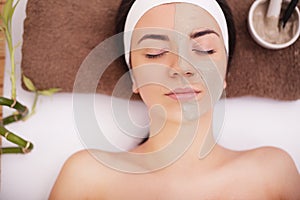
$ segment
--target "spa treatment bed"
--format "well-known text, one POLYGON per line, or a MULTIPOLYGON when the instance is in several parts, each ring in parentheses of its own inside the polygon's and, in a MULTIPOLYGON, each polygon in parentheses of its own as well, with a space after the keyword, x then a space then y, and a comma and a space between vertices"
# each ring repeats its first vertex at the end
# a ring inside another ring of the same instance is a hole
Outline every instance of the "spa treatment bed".
MULTIPOLYGON (((121 149, 127 150, 139 144, 141 140, 135 139, 121 132, 115 121, 111 104, 112 100, 108 93, 111 89, 100 88, 94 96, 94 112, 87 120, 95 120, 96 124, 104 134, 95 136, 91 132, 96 130, 92 128, 82 132, 81 124, 85 122, 78 122, 75 117, 79 114, 75 112, 74 103, 80 98, 89 97, 86 93, 73 95, 74 70, 70 72, 51 65, 52 58, 49 52, 55 49, 36 49, 29 52, 35 42, 37 46, 42 42, 43 33, 36 33, 38 31, 43 31, 39 26, 34 29, 36 21, 61 21, 57 19, 42 19, 34 21, 32 17, 37 8, 34 4, 41 6, 40 12, 45 11, 47 1, 37 0, 28 0, 32 3, 27 6, 27 0, 21 0, 17 7, 13 20, 13 39, 16 43, 20 41, 27 45, 18 48, 16 52, 17 74, 17 95, 19 100, 30 108, 34 98, 34 94, 24 89, 21 80, 21 66, 24 73, 38 84, 41 88, 45 88, 54 83, 54 87, 61 87, 65 90, 50 97, 41 95, 37 104, 36 113, 27 120, 11 124, 7 128, 33 143, 35 148, 27 155, 15 154, 1 155, 0 194, 0 199, 7 200, 27 199, 34 200, 47 199, 51 189, 65 160, 75 152, 87 148, 98 148, 109 151, 117 151, 121 149), (50 70, 60 71, 60 75, 46 80, 45 77, 53 75, 50 70), (32 66, 38 61, 45 60, 45 66, 32 66), (25 21, 26 34, 24 34, 24 20, 26 16, 26 5, 29 17, 25 21), (72 75, 73 79, 63 80, 62 77, 72 75), (29 35, 35 31, 36 35, 30 39, 29 35), (40 52, 40 59, 32 58, 40 52), (43 57, 47 52, 49 55, 48 60, 43 57), (49 68, 45 68, 47 60, 49 68), (43 73, 40 68, 44 68, 43 73)), ((287 151, 294 161, 300 174, 300 59, 299 40, 288 50, 276 53, 284 58, 295 65, 290 67, 293 72, 280 71, 282 79, 276 81, 277 76, 269 77, 274 72, 269 69, 267 64, 259 64, 267 69, 246 74, 244 69, 233 68, 228 81, 228 93, 230 97, 225 99, 224 116, 221 120, 220 133, 215 134, 217 142, 227 148, 238 150, 244 150, 266 146, 274 146, 287 151), (259 90, 255 87, 269 87, 263 84, 269 84, 274 85, 268 90, 259 90), (292 88, 289 92, 283 92, 285 88, 281 85, 288 85, 292 88), (296 80, 294 84, 289 83, 290 79, 296 80), (286 54, 293 52, 292 58, 286 54), (236 75, 238 80, 231 78, 236 75), (277 87, 272 83, 278 83, 277 87)), ((252 59, 262 52, 250 54, 238 50, 247 46, 247 51, 253 51, 250 47, 254 47, 260 51, 266 51, 266 56, 269 60, 271 55, 275 52, 265 50, 255 44, 247 33, 237 36, 237 40, 246 42, 237 44, 237 58, 245 57, 246 58, 233 61, 233 65, 244 67, 241 60, 248 59, 249 65, 260 61, 252 59)), ((148 120, 144 104, 140 101, 132 101, 129 106, 132 118, 142 125, 146 124, 148 120)), ((3 71, 3 80, 0 72, 0 93, 3 88, 3 96, 10 97, 10 82, 9 78, 10 64, 9 59, 4 59, 5 63, 1 63, 0 71, 3 71)), ((70 49, 69 57, 60 58, 52 63, 56 65, 66 62, 75 55, 74 49, 70 49)), ((79 0, 73 1, 64 1, 74 9, 80 9, 84 1, 79 0)), ((241 13, 246 11, 236 11, 238 6, 234 6, 234 0, 228 2, 233 6, 236 15, 246 15, 241 13)), ((55 36, 65 38, 58 46, 69 39, 59 33, 51 32, 55 36)), ((237 23, 237 30, 245 28, 241 18, 237 23)), ((13 146, 2 137, 2 146, 13 146)), ((10 114, 11 110, 3 107, 3 116, 10 114)), ((142 128, 136 132, 146 136, 146 129, 142 128)), ((57 7, 68 9, 61 0, 57 7)), ((252 1, 247 1, 242 9, 247 9, 252 1)), ((127 101, 123 99, 116 99, 118 105, 127 101)), ((65 15, 68 24, 76 23, 65 15)), ((44 17, 53 16, 52 10, 49 15, 42 13, 44 17)), ((78 58, 74 58, 77 63, 83 62, 78 58)), ((77 43, 71 42, 68 48, 77 43)), ((82 50, 85 54, 88 50, 82 50)), ((8 53, 6 48, 6 58, 8 53)))

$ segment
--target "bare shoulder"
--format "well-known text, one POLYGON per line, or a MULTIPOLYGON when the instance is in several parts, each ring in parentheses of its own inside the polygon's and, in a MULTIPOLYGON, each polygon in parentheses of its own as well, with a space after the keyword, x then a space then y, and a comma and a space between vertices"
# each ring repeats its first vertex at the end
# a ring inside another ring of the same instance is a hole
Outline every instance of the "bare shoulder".
POLYGON ((82 199, 88 196, 100 195, 105 193, 106 182, 100 180, 106 180, 107 173, 105 172, 106 168, 95 159, 91 153, 87 150, 82 150, 70 156, 64 164, 52 189, 49 199, 82 199))
POLYGON ((274 147, 262 147, 253 150, 247 151, 244 154, 245 158, 247 159, 255 165, 254 169, 256 169, 258 173, 261 173, 261 176, 269 187, 270 191, 276 196, 280 195, 281 199, 300 199, 300 175, 293 160, 289 154, 285 151, 281 149, 274 147))
POLYGON ((272 170, 279 172, 288 172, 292 173, 292 172, 298 175, 298 172, 295 164, 291 156, 285 151, 279 148, 273 147, 262 147, 248 151, 246 151, 246 155, 251 159, 254 159, 260 162, 260 166, 271 167, 272 167, 272 170))

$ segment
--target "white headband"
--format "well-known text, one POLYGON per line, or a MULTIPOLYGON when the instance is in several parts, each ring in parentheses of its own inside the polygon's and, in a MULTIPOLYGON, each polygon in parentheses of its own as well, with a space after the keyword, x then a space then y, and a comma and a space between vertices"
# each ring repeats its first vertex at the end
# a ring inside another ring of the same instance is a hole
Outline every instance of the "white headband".
POLYGON ((136 0, 132 6, 128 14, 125 25, 124 32, 124 41, 125 59, 128 66, 130 67, 129 60, 131 45, 132 32, 140 18, 148 11, 153 8, 160 5, 170 3, 188 3, 196 5, 202 8, 212 15, 215 19, 219 26, 221 30, 227 55, 229 51, 229 44, 228 31, 227 26, 226 19, 222 10, 218 3, 214 0, 136 0))

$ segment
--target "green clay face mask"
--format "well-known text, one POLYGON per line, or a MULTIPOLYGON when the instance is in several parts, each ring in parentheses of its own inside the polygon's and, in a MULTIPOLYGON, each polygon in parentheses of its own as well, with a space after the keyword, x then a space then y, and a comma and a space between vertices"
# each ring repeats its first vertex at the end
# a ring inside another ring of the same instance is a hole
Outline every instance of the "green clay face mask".
POLYGON ((178 65, 183 71, 190 70, 195 71, 195 76, 206 88, 206 94, 201 102, 183 102, 183 111, 184 115, 188 115, 188 118, 192 119, 202 114, 212 108, 219 99, 223 91, 224 85, 224 79, 226 68, 226 61, 227 63, 225 48, 221 46, 224 44, 221 32, 214 18, 210 16, 208 12, 194 5, 185 3, 178 3, 176 6, 176 12, 174 22, 174 30, 179 33, 177 40, 178 65), (212 52, 216 52, 213 54, 209 54, 212 52), (218 56, 214 56, 218 53, 218 56))
MULTIPOLYGON (((221 32, 214 18, 204 10, 194 5, 184 3, 180 3, 176 4, 175 25, 174 30, 186 36, 183 38, 178 38, 179 44, 177 49, 179 60, 178 65, 183 70, 188 70, 185 68, 189 67, 189 70, 194 70, 197 75, 198 79, 205 88, 205 94, 200 101, 184 102, 182 104, 183 109, 182 110, 184 116, 190 120, 197 119, 209 110, 214 110, 214 117, 222 118, 224 113, 222 102, 218 109, 214 109, 216 104, 222 96, 224 88, 224 79, 226 71, 227 59, 224 43, 221 32), (186 64, 188 60, 189 65, 186 64)), ((213 133, 207 133, 205 141, 200 149, 199 156, 200 159, 206 157, 213 148, 216 143, 214 139, 211 139, 213 133)), ((220 135, 220 124, 222 124, 222 119, 220 122, 212 121, 213 126, 212 131, 220 135)))

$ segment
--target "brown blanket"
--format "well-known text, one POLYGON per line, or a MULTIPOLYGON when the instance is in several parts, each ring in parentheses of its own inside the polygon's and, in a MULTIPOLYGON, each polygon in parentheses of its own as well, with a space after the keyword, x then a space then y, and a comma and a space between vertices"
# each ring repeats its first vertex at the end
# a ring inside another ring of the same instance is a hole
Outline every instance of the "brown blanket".
MULTIPOLYGON (((120 0, 111 1, 105 0, 91 0, 87 1, 77 0, 28 0, 27 9, 27 16, 24 25, 24 30, 22 52, 23 57, 21 65, 24 74, 32 80, 38 89, 44 89, 55 87, 62 88, 64 92, 71 92, 77 71, 81 63, 91 50, 102 41, 113 34, 114 23, 114 19, 120 0)), ((233 12, 236 23, 237 35, 237 43, 235 55, 227 79, 227 97, 234 97, 248 95, 273 98, 283 100, 294 100, 300 98, 300 43, 299 39, 292 47, 277 51, 264 49, 255 43, 250 36, 247 30, 247 23, 246 23, 248 11, 253 0, 228 0, 233 12)), ((115 62, 109 67, 99 83, 97 91, 101 93, 110 94, 113 89, 116 82, 125 71, 125 67, 119 62, 115 62)))

